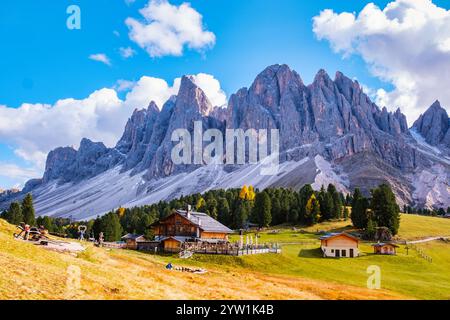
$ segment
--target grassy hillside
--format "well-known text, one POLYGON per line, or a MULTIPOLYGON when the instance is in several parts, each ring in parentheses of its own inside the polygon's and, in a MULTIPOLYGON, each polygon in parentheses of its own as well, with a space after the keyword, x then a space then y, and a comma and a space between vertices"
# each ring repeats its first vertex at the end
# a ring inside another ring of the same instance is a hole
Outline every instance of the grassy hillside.
MULTIPOLYGON (((429 263, 418 255, 417 251, 410 249, 408 253, 404 246, 400 246, 397 257, 372 255, 373 250, 369 243, 361 243, 362 256, 356 259, 323 259, 319 249, 320 245, 316 232, 321 231, 334 232, 345 231, 353 231, 350 221, 334 221, 307 228, 298 228, 295 232, 292 227, 288 228, 275 228, 261 234, 260 242, 273 242, 280 243, 283 247, 282 257, 274 256, 267 257, 261 256, 251 256, 241 258, 245 267, 253 270, 281 274, 296 275, 316 279, 360 286, 366 286, 367 276, 366 271, 368 266, 375 265, 381 267, 382 277, 382 287, 409 296, 420 299, 450 299, 450 244, 437 241, 419 245, 425 254, 433 258, 433 262, 429 263)), ((402 215, 398 238, 412 240, 440 236, 450 236, 450 220, 441 218, 412 215, 402 215)), ((198 255, 195 259, 202 261, 209 259, 198 255)), ((225 264, 229 258, 225 257, 220 263, 225 264)), ((239 236, 233 236, 233 240, 238 240, 239 236)))
MULTIPOLYGON (((314 241, 318 238, 316 234, 320 231, 329 232, 355 231, 351 224, 351 220, 329 221, 309 227, 297 227, 295 232, 293 227, 273 227, 268 231, 261 234, 260 243, 266 242, 291 243, 309 241, 314 241)), ((450 236, 450 219, 445 219, 433 217, 414 215, 402 214, 399 232, 396 238, 407 240, 413 240, 439 236, 450 236)), ((234 235, 231 238, 232 241, 238 241, 240 236, 234 235)))
MULTIPOLYGON (((361 287, 327 282, 283 274, 270 274, 245 268, 241 259, 232 257, 224 267, 210 262, 201 265, 209 270, 207 274, 199 275, 165 270, 164 266, 168 260, 189 265, 198 264, 198 262, 183 262, 167 257, 154 256, 132 251, 118 250, 110 250, 89 246, 87 251, 81 254, 63 254, 46 250, 40 247, 12 239, 14 227, 0 219, 0 299, 367 299, 388 299, 403 298, 399 294, 386 291, 371 291, 361 287), (76 290, 67 290, 68 270, 72 266, 80 268, 81 274, 80 288, 76 290)), ((265 256, 270 260, 274 257, 265 256)))
MULTIPOLYGON (((48 251, 40 247, 12 239, 13 227, 0 219, 0 299, 395 299, 399 298, 440 299, 450 299, 450 244, 435 242, 419 245, 433 260, 432 264, 417 256, 417 252, 410 250, 407 256, 404 247, 400 248, 398 257, 373 256, 369 244, 362 244, 363 256, 356 259, 325 259, 320 256, 318 240, 314 233, 318 230, 337 230, 346 227, 350 222, 331 222, 307 229, 302 232, 280 228, 280 232, 263 234, 263 240, 284 243, 282 255, 273 254, 242 257, 207 256, 195 255, 193 259, 186 261, 173 256, 155 256, 132 251, 97 248, 90 245, 83 254, 64 254, 48 251), (379 265, 382 273, 382 290, 367 290, 366 285, 367 277, 366 270, 369 265, 379 265), (208 270, 208 274, 200 275, 165 270, 164 265, 170 261, 176 265, 199 266, 208 270), (67 290, 67 271, 70 266, 77 266, 81 272, 81 281, 79 290, 67 290)), ((432 236, 449 230, 444 219, 411 216, 402 216, 401 236, 415 238, 423 235, 432 236)))
POLYGON ((429 237, 444 236, 450 236, 450 219, 446 219, 433 217, 414 215, 408 215, 403 214, 401 217, 401 221, 399 233, 399 237, 403 239, 413 240, 418 239, 429 237))

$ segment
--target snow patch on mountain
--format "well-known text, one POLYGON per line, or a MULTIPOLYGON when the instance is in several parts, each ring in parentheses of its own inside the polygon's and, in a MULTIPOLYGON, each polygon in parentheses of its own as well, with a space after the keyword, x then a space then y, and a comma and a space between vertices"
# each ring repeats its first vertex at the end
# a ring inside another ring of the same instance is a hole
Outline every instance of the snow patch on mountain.
POLYGON ((421 136, 420 133, 418 133, 416 129, 410 129, 410 131, 411 135, 418 144, 419 146, 424 148, 425 150, 422 151, 428 152, 432 152, 435 154, 439 155, 442 153, 439 149, 439 148, 433 146, 427 143, 424 137, 421 136))
POLYGON ((317 155, 314 159, 317 169, 316 169, 318 173, 312 186, 315 190, 319 190, 323 186, 327 187, 330 184, 334 184, 337 190, 344 193, 349 193, 348 187, 349 185, 348 177, 344 173, 337 174, 330 163, 321 156, 317 155))

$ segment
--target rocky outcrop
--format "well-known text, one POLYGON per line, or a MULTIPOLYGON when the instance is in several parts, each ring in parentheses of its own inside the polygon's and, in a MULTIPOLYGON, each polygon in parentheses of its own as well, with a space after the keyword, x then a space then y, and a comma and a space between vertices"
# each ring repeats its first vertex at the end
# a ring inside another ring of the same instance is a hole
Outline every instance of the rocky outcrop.
POLYGON ((136 109, 126 125, 124 133, 122 137, 117 144, 116 148, 118 151, 126 156, 125 162, 123 166, 123 171, 127 171, 134 168, 142 161, 150 143, 153 133, 154 128, 160 112, 156 104, 152 101, 147 109, 140 110, 136 109))
POLYGON ((67 169, 74 164, 76 158, 77 152, 74 148, 70 147, 65 147, 63 148, 58 148, 50 152, 48 156, 47 156, 45 172, 43 178, 43 183, 47 183, 51 181, 56 180, 68 181, 72 178, 67 169))
POLYGON ((203 123, 203 131, 212 128, 220 128, 221 122, 210 114, 215 110, 204 92, 194 83, 193 78, 184 76, 181 80, 180 89, 176 98, 172 98, 166 105, 157 122, 165 125, 165 130, 159 129, 152 138, 152 148, 158 147, 153 155, 149 149, 145 157, 145 164, 141 169, 147 170, 146 178, 150 180, 159 178, 182 172, 194 170, 199 165, 182 165, 174 166, 171 157, 171 152, 174 145, 172 141, 172 134, 175 130, 182 129, 187 129, 193 138, 194 128, 194 122, 199 121, 203 123))
MULTIPOLYGON (((276 128, 280 130, 280 145, 282 151, 296 149, 300 146, 313 144, 316 152, 324 154, 328 160, 334 160, 365 151, 374 152, 397 167, 410 168, 414 167, 413 150, 403 143, 404 137, 409 134, 405 116, 398 110, 394 113, 388 112, 386 108, 381 109, 371 102, 358 83, 337 72, 333 81, 323 69, 319 71, 311 85, 305 86, 298 74, 285 65, 276 65, 267 68, 257 77, 250 89, 242 89, 232 96, 228 107, 229 117, 227 124, 228 128, 257 129, 269 129, 276 128)), ((285 154, 286 159, 303 157, 306 153, 285 154)))
POLYGON ((436 100, 424 114, 420 116, 418 120, 414 123, 413 128, 425 138, 426 142, 433 146, 437 146, 443 144, 450 148, 450 120, 447 113, 445 109, 441 107, 440 102, 436 100))
MULTIPOLYGON (((109 149, 101 142, 95 143, 88 139, 82 139, 78 151, 71 147, 59 148, 50 152, 47 159, 45 172, 42 181, 42 185, 54 181, 58 181, 59 183, 78 182, 84 179, 93 177, 109 169, 122 162, 126 158, 115 149, 109 149)), ((31 189, 31 186, 37 184, 36 179, 32 185, 29 182, 24 189, 31 189)))

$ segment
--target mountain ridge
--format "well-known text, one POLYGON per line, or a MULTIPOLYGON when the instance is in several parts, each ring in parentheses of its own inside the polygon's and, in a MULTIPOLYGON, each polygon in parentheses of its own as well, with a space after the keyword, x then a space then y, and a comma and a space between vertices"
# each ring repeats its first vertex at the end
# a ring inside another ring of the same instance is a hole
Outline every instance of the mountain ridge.
MULTIPOLYGON (((183 193, 183 186, 173 182, 174 177, 191 176, 194 180, 201 176, 206 180, 186 188, 185 192, 200 192, 208 188, 233 186, 232 182, 223 184, 218 178, 228 181, 236 173, 244 173, 249 167, 225 166, 212 168, 198 165, 174 165, 171 160, 171 134, 175 129, 184 128, 192 134, 194 121, 201 121, 204 129, 217 129, 223 132, 227 129, 280 129, 281 168, 288 171, 276 178, 266 179, 251 175, 261 186, 274 186, 297 187, 302 183, 315 183, 319 180, 334 182, 344 191, 350 191, 355 187, 361 187, 367 194, 376 182, 390 182, 401 203, 422 206, 450 205, 450 191, 445 188, 445 177, 450 177, 450 154, 446 138, 450 131, 445 125, 440 105, 433 104, 416 122, 409 131, 405 115, 399 110, 390 113, 386 107, 380 108, 364 93, 360 84, 338 71, 333 81, 325 70, 319 70, 311 84, 305 85, 299 74, 285 65, 274 65, 268 67, 259 74, 249 88, 242 88, 230 97, 227 109, 214 107, 204 93, 189 76, 182 77, 179 93, 168 100, 161 109, 152 101, 146 109, 136 109, 126 124, 124 132, 114 148, 106 148, 103 143, 83 139, 78 150, 71 148, 57 148, 49 153, 43 178, 30 180, 22 192, 35 192, 37 204, 47 198, 58 200, 58 210, 51 210, 52 200, 41 207, 41 214, 67 215, 88 207, 81 194, 79 200, 73 200, 68 196, 60 199, 57 191, 66 188, 76 190, 76 185, 92 183, 113 172, 121 179, 133 181, 134 195, 124 191, 118 192, 120 200, 112 201, 111 206, 128 206, 147 201, 157 201, 174 197, 183 193), (432 184, 433 178, 444 173, 444 179, 437 186, 432 184), (64 209, 64 202, 76 201, 79 205, 74 209, 72 205, 64 209), (367 169, 363 172, 356 170, 359 165, 367 169), (155 197, 155 190, 159 190, 161 196, 155 197), (434 122, 442 122, 437 130, 434 122), (381 173, 379 167, 386 168, 381 173)), ((100 182, 88 191, 102 195, 100 182)), ((5 206, 11 199, 0 197, 0 205, 5 206)))

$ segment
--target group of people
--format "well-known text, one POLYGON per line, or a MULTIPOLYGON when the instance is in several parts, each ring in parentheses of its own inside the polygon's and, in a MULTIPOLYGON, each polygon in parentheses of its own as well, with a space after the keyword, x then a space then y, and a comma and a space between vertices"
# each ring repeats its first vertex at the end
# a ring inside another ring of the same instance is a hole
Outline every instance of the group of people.
POLYGON ((23 222, 17 227, 21 230, 19 234, 15 234, 16 238, 21 238, 25 240, 30 240, 30 235, 32 240, 37 238, 39 239, 43 236, 47 236, 46 235, 48 232, 43 225, 38 228, 34 227, 32 227, 28 224, 27 224, 23 222))

